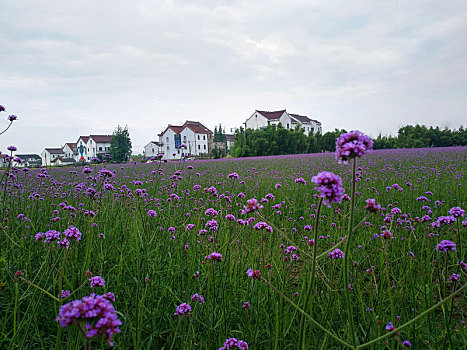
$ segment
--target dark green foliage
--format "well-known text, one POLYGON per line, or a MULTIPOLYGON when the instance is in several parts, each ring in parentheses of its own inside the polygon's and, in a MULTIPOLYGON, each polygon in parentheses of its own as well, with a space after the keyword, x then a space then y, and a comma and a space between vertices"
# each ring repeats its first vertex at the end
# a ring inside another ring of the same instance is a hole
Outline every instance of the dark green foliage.
POLYGON ((131 156, 132 148, 131 140, 129 134, 127 125, 124 129, 118 125, 114 132, 112 136, 110 147, 110 151, 109 152, 112 158, 112 160, 118 163, 127 162, 131 156))
POLYGON ((397 136, 383 136, 380 134, 374 141, 374 149, 410 148, 437 147, 459 146, 463 146, 467 145, 467 131, 462 126, 458 129, 453 129, 453 130, 446 128, 441 130, 437 125, 436 127, 430 126, 429 128, 424 125, 417 125, 415 126, 407 125, 399 129, 397 136))

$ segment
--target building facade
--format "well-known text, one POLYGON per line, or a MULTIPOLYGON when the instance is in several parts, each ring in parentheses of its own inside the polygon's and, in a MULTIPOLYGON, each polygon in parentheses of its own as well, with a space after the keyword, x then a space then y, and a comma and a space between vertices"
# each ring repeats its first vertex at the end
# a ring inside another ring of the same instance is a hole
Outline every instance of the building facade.
POLYGON ((281 124, 285 129, 294 129, 297 125, 301 127, 307 135, 309 132, 322 133, 322 127, 320 122, 298 114, 290 114, 285 110, 273 111, 261 111, 257 110, 248 118, 244 124, 246 129, 262 129, 270 125, 277 125, 281 124))

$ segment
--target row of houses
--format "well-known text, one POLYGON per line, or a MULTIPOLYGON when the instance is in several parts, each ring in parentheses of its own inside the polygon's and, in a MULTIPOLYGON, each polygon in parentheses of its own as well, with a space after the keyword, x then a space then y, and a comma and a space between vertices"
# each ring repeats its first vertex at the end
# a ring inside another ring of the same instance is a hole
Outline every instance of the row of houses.
MULTIPOLYGON (((201 123, 196 121, 187 121, 182 125, 169 125, 158 135, 158 140, 149 142, 144 148, 144 155, 147 159, 161 157, 169 160, 180 159, 182 155, 195 158, 200 157, 206 157, 212 155, 215 148, 222 149, 228 152, 234 143, 234 134, 225 134, 225 141, 214 140, 214 133, 201 123)), ((14 166, 23 167, 72 165, 78 163, 87 163, 97 158, 102 159, 110 150, 111 135, 91 135, 87 136, 80 136, 76 142, 69 142, 58 148, 45 148, 41 155, 31 154, 16 154, 15 156, 22 159, 22 163, 16 162, 14 166)), ((307 134, 311 132, 316 133, 322 133, 322 126, 320 122, 302 115, 290 113, 285 110, 275 111, 264 111, 256 110, 243 124, 245 129, 262 129, 270 125, 281 125, 287 129, 294 129, 298 126, 307 134)))
MULTIPOLYGON (((221 148, 224 146, 213 141, 213 132, 199 122, 193 121, 186 121, 182 126, 168 125, 158 136, 159 140, 149 142, 144 148, 144 154, 146 158, 156 157, 160 155, 167 160, 180 159, 183 154, 187 154, 191 157, 197 157, 207 155, 211 155, 214 148, 221 148)), ((261 111, 257 110, 243 123, 245 129, 262 129, 270 125, 277 125, 281 124, 285 129, 295 129, 298 125, 307 135, 311 132, 316 133, 322 133, 322 126, 320 122, 302 115, 288 113, 285 109, 277 111, 261 111)), ((227 152, 234 143, 234 134, 226 134, 226 140, 227 152)))
MULTIPOLYGON (((84 163, 89 162, 94 159, 98 158, 102 159, 110 150, 110 144, 112 135, 91 135, 87 136, 80 136, 75 143, 65 143, 61 148, 45 148, 40 156, 41 160, 41 165, 46 166, 58 165, 59 166, 75 164, 79 162, 84 163)), ((20 155, 16 155, 23 159, 20 155)))

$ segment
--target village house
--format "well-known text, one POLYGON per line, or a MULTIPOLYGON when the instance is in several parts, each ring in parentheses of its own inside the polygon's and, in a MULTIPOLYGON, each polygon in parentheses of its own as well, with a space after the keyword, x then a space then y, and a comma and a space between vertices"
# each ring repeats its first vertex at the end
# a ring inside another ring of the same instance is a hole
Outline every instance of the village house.
POLYGON ((320 122, 301 115, 288 113, 284 108, 284 110, 274 111, 261 111, 257 110, 248 118, 244 124, 246 129, 262 129, 270 125, 277 125, 281 124, 285 129, 294 129, 297 125, 301 127, 306 134, 310 132, 318 133, 322 133, 322 127, 320 122))
POLYGON ((199 122, 191 121, 187 121, 181 126, 177 126, 169 125, 162 133, 158 134, 161 147, 161 152, 164 156, 165 159, 180 159, 183 152, 184 153, 193 156, 209 155, 212 148, 213 136, 213 132, 199 122), (181 145, 186 145, 185 149, 181 148, 181 145))
POLYGON ((54 165, 53 163, 57 158, 66 156, 65 155, 65 154, 62 149, 63 148, 45 148, 45 150, 41 153, 42 165, 45 166, 49 166, 54 165))
POLYGON ((92 135, 88 136, 80 136, 76 143, 74 150, 73 156, 77 162, 88 162, 95 158, 102 157, 110 151, 110 144, 112 135, 92 135))
POLYGON ((159 142, 155 141, 150 141, 144 148, 143 152, 145 157, 149 159, 150 158, 155 157, 153 158, 157 157, 157 155, 161 153, 161 146, 159 142))
POLYGON ((19 168, 26 167, 39 167, 42 165, 42 161, 41 156, 40 156, 36 154, 15 154, 15 159, 16 157, 21 159, 21 162, 14 162, 14 166, 19 168))
POLYGON ((63 152, 64 151, 66 159, 67 158, 74 158, 75 156, 74 152, 76 145, 75 143, 65 143, 65 144, 62 148, 63 152))

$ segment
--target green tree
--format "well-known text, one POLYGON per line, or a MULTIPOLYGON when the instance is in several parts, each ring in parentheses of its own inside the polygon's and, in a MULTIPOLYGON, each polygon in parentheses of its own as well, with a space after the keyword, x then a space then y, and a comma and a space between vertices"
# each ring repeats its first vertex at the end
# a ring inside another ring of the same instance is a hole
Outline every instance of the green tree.
POLYGON ((127 125, 123 129, 119 124, 114 131, 111 139, 110 148, 109 152, 111 156, 113 161, 120 163, 128 161, 131 155, 132 149, 132 145, 129 134, 127 125))

